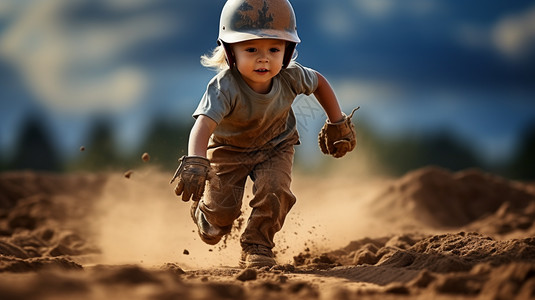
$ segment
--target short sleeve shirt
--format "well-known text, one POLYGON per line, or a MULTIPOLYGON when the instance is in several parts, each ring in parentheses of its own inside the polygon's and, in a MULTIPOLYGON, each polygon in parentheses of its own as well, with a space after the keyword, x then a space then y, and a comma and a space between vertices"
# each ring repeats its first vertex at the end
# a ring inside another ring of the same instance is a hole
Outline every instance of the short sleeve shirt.
POLYGON ((314 92, 318 84, 317 73, 313 70, 297 63, 293 63, 274 77, 271 90, 266 94, 259 94, 252 90, 243 79, 236 68, 223 71, 218 74, 209 82, 206 91, 193 115, 194 119, 203 114, 215 121, 218 125, 210 139, 208 148, 223 147, 229 147, 238 151, 249 151, 273 147, 286 140, 293 138, 298 142, 298 137, 295 116, 291 106, 297 95, 304 94, 309 95, 314 92))

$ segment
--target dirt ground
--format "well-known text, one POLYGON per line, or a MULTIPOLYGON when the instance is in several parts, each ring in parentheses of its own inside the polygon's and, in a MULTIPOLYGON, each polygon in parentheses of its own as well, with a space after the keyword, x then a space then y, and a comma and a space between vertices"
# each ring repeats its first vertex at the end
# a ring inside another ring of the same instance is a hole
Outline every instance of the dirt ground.
MULTIPOLYGON (((169 184, 170 174, 149 168, 122 173, 60 174, 17 172, 0 174, 0 299, 318 299, 535 299, 535 184, 515 182, 477 170, 467 170, 455 173, 428 166, 395 179, 369 179, 344 176, 322 179, 301 174, 294 175, 293 190, 299 200, 275 240, 278 265, 272 268, 242 270, 237 267, 240 252, 238 237, 249 211, 246 206, 229 238, 214 246, 205 245, 199 239, 189 216, 189 205, 175 197, 169 184)), ((249 191, 244 200, 252 198, 249 191)))

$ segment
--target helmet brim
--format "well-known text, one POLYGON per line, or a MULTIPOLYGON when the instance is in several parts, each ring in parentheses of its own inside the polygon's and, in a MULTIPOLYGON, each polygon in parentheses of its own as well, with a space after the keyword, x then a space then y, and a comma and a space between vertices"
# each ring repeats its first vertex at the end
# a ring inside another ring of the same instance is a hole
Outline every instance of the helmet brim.
POLYGON ((231 32, 221 32, 219 37, 223 42, 228 43, 236 43, 250 40, 263 39, 277 39, 295 43, 300 43, 300 39, 297 34, 293 34, 289 32, 282 32, 279 30, 275 30, 263 29, 256 32, 239 32, 235 31, 231 32))

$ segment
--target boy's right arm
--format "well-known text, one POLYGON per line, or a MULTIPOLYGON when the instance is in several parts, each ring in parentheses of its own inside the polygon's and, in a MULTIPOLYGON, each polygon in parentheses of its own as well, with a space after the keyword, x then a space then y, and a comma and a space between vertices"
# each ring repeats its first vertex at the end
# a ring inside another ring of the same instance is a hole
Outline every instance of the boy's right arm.
POLYGON ((177 196, 182 195, 182 201, 189 201, 191 197, 193 201, 199 201, 204 193, 205 185, 210 176, 210 161, 206 158, 208 141, 210 137, 217 125, 215 121, 201 114, 196 120, 190 134, 188 150, 188 156, 182 156, 179 160, 180 163, 171 181, 171 184, 176 178, 178 181, 175 190, 177 196))
POLYGON ((215 129, 217 125, 215 121, 208 117, 204 115, 199 115, 196 120, 196 121, 191 130, 189 139, 188 148, 188 156, 201 156, 206 158, 207 147, 209 139, 211 135, 215 129))

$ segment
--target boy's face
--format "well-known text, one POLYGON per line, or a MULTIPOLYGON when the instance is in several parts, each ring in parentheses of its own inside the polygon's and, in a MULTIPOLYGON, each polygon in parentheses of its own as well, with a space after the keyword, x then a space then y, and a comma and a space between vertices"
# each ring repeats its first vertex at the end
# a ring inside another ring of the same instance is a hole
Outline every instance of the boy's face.
POLYGON ((255 91, 259 93, 268 93, 271 88, 271 79, 279 73, 282 67, 286 42, 281 40, 271 39, 258 39, 231 44, 238 70, 248 85, 255 91))

